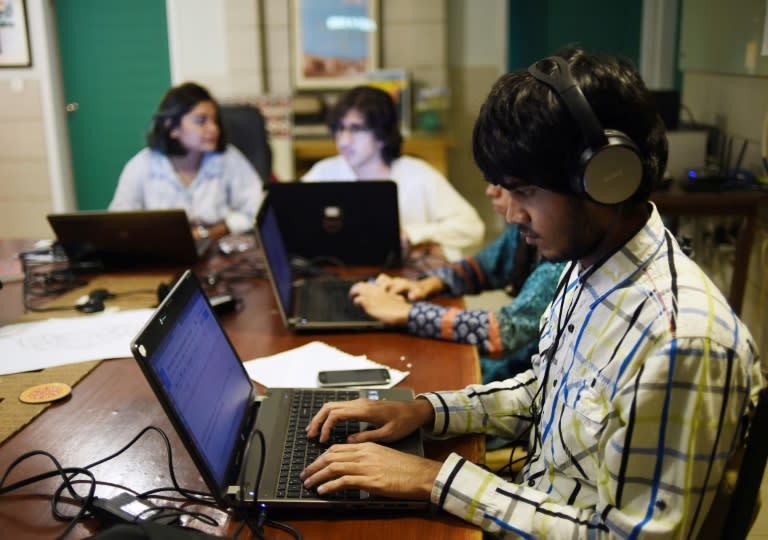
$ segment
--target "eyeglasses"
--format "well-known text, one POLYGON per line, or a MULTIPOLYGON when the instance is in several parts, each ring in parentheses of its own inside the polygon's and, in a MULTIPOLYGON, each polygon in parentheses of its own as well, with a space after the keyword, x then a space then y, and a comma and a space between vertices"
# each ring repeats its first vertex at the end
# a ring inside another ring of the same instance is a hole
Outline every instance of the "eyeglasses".
POLYGON ((346 131, 353 136, 365 132, 370 131, 370 128, 362 124, 352 123, 347 125, 341 124, 336 124, 332 126, 332 130, 335 135, 340 134, 346 131))

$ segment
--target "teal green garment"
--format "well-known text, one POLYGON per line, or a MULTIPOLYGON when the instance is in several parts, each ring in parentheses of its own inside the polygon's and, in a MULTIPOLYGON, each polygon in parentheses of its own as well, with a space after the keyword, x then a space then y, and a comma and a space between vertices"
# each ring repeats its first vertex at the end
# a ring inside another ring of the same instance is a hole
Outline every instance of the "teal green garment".
MULTIPOLYGON (((508 378, 530 367, 530 357, 537 351, 539 323, 540 318, 553 296, 564 265, 542 260, 533 269, 514 298, 510 298, 510 302, 495 313, 481 310, 462 310, 457 314, 444 307, 427 302, 417 302, 409 315, 408 328, 411 333, 422 336, 473 344, 479 348, 483 383, 508 378), (452 317, 450 336, 444 333, 443 319, 447 316, 452 317), (499 331, 498 337, 491 332, 492 316, 497 320, 499 331)), ((446 285, 446 293, 452 296, 462 296, 468 294, 477 294, 485 290, 506 289, 515 268, 515 255, 520 239, 517 225, 509 225, 501 236, 473 256, 427 273, 440 277, 446 285)))

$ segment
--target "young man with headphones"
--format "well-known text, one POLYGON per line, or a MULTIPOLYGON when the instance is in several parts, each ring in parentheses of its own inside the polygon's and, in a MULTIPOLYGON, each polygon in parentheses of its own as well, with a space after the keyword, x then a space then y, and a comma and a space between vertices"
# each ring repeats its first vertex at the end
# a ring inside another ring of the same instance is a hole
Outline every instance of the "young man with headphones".
POLYGON ((667 146, 663 123, 639 74, 627 62, 571 49, 498 79, 483 106, 473 132, 474 157, 488 181, 506 187, 512 193, 505 219, 518 225, 526 239, 552 261, 567 261, 554 297, 542 316, 538 351, 529 370, 507 380, 456 391, 427 393, 408 403, 361 401, 326 404, 307 427, 308 436, 326 440, 334 423, 351 418, 371 423, 378 428, 351 436, 348 444, 334 445, 302 473, 305 484, 323 494, 355 486, 377 494, 428 499, 441 508, 496 535, 535 538, 633 537, 692 538, 701 530, 729 458, 740 443, 747 414, 764 384, 755 346, 749 332, 702 270, 684 255, 648 197, 666 165, 667 146), (404 455, 377 443, 395 440, 418 428, 438 438, 478 432, 527 441, 529 456, 517 482, 509 482, 454 453, 443 463, 404 455))

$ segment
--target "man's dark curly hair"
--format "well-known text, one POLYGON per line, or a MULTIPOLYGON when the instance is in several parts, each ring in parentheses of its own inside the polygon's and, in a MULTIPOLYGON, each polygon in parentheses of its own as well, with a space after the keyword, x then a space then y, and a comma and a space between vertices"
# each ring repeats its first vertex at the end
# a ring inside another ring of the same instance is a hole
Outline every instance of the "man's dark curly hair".
POLYGON ((338 129, 342 120, 349 110, 353 109, 357 111, 364 117, 366 125, 373 133, 376 139, 383 143, 381 157, 388 166, 401 154, 402 136, 399 129, 399 119, 396 106, 391 96, 383 90, 369 86, 357 86, 343 94, 328 115, 327 122, 329 128, 334 134, 338 129))
MULTIPOLYGON (((473 131, 473 150, 475 161, 489 182, 503 186, 506 178, 515 178, 525 184, 531 184, 553 191, 573 193, 570 179, 578 172, 579 157, 586 144, 582 131, 558 95, 550 87, 535 79, 525 68, 502 76, 494 85, 481 109, 473 131)), ((580 49, 568 48, 555 53, 568 62, 572 74, 604 129, 618 130, 627 135, 638 146, 643 167, 643 176, 640 188, 628 201, 635 202, 646 200, 663 175, 667 159, 667 143, 664 124, 657 112, 654 99, 634 67, 627 61, 611 56, 590 55, 580 49)), ((553 61, 545 59, 537 63, 540 70, 550 75, 557 67, 553 61)))

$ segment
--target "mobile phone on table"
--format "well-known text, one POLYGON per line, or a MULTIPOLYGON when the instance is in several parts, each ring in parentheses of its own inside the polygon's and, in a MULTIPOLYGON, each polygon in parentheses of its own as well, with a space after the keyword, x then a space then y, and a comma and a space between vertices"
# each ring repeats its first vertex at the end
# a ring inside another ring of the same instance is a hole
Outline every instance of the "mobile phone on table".
POLYGON ((390 382, 390 378, 389 371, 384 368, 374 368, 370 369, 336 370, 320 371, 318 375, 319 386, 326 387, 359 386, 378 385, 386 384, 390 382))

